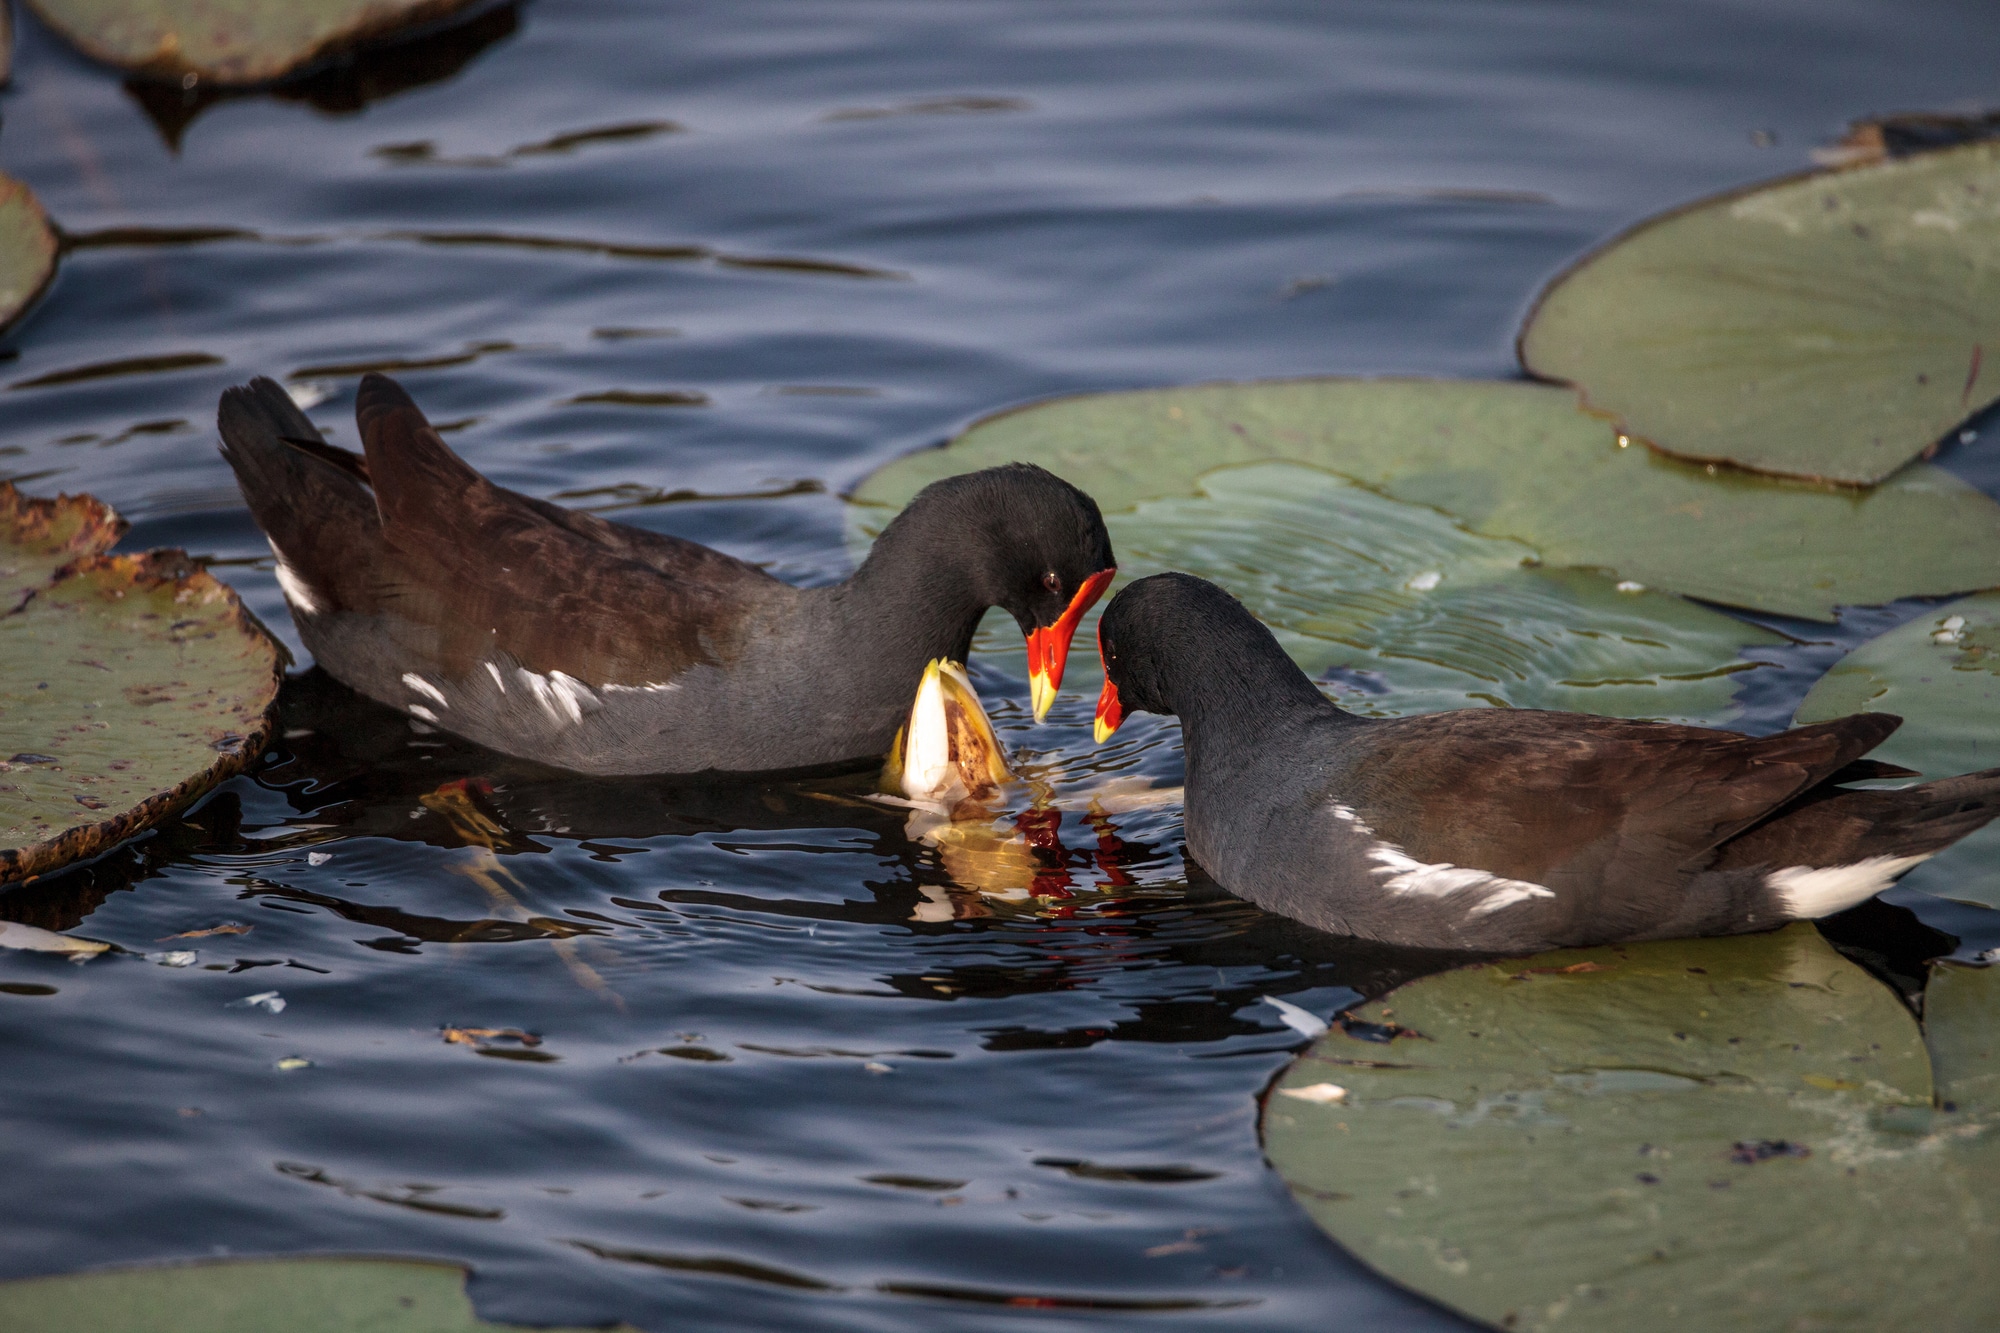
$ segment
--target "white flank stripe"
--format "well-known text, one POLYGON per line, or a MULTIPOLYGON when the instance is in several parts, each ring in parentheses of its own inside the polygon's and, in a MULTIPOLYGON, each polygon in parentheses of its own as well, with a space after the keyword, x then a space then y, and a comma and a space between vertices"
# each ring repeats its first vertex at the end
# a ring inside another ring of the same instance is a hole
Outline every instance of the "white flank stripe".
POLYGON ((503 696, 507 693, 506 685, 502 674, 497 665, 490 660, 483 664, 493 680, 497 688, 503 696))
POLYGON ((1779 894, 1791 919, 1818 919, 1864 901, 1890 886, 1899 875, 1935 854, 1928 853, 1909 856, 1874 856, 1843 866, 1817 868, 1798 866, 1778 870, 1766 875, 1766 884, 1779 894))
POLYGON ((416 673, 410 672, 401 676, 402 683, 411 690, 429 697, 441 707, 449 708, 449 702, 438 688, 416 673))
MULTIPOLYGON (((1477 894, 1477 900, 1466 907, 1467 916, 1480 916, 1538 898, 1553 898, 1553 892, 1540 884, 1505 878, 1483 870, 1446 863, 1422 863, 1384 839, 1373 846, 1366 855, 1379 864, 1370 873, 1384 878, 1383 887, 1393 894, 1427 897, 1445 897, 1462 893, 1477 894)), ((1335 803, 1328 807, 1334 817, 1353 826, 1356 832, 1371 837, 1375 832, 1349 807, 1335 803)))
POLYGON ((602 704, 594 692, 580 681, 560 671, 554 671, 545 677, 521 667, 516 673, 530 689, 545 712, 557 723, 577 724, 581 722, 586 702, 594 712, 602 704))

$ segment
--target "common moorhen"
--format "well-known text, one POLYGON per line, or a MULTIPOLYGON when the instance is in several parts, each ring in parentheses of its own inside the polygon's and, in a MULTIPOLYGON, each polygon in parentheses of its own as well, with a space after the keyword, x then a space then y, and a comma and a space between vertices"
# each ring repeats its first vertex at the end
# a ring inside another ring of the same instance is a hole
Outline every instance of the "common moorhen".
POLYGON ((800 590, 717 550, 573 511, 493 485, 450 450, 399 384, 375 373, 360 382, 356 410, 364 456, 327 444, 279 384, 263 378, 224 393, 218 414, 224 454, 277 558, 276 574, 304 642, 323 667, 357 691, 496 750, 593 775, 829 769, 884 755, 932 658, 964 659, 984 610, 997 604, 1012 613, 1028 639, 1035 716, 1043 716, 1060 684, 1074 627, 1112 578, 1114 557, 1098 507, 1088 495, 1038 467, 1016 464, 944 479, 925 489, 890 523, 851 578, 832 586, 800 590))
POLYGON ((2000 768, 1893 790, 1851 789, 1840 783, 1916 774, 1860 758, 1901 725, 1899 717, 1869 712, 1759 738, 1721 730, 1539 710, 1473 709, 1376 721, 1343 712, 1318 690, 1259 621, 1220 587, 1181 573, 1137 580, 1107 606, 1098 633, 1107 680, 1096 711, 1100 742, 1133 710, 1180 716, 1185 748, 1187 853, 1221 885, 1268 909, 1335 933, 1418 947, 1510 952, 1670 937, 1743 933, 1830 914, 1871 897, 1899 875, 2000 814, 2000 768))

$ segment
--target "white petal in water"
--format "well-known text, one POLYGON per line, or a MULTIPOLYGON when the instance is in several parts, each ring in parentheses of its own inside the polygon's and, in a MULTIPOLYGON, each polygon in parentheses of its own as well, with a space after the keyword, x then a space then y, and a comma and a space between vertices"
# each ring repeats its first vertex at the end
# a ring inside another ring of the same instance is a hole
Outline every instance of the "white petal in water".
POLYGON ((1003 751, 963 666, 938 658, 926 667, 907 721, 886 763, 882 783, 886 790, 918 802, 937 803, 948 807, 966 799, 987 797, 1011 777, 1003 751))
POLYGON ((314 851, 307 854, 307 861, 310 866, 316 867, 324 864, 332 859, 332 853, 314 851))
POLYGON ((282 1012, 286 1006, 286 1002, 278 991, 272 990, 244 997, 228 1003, 227 1008, 259 1008, 270 1014, 276 1014, 282 1012))
POLYGON ((1939 628, 1932 636, 1935 642, 1942 644, 1955 644, 1962 641, 1966 620, 1963 615, 1952 615, 1942 621, 1939 628))
POLYGON ((148 960, 162 966, 174 968, 184 968, 194 965, 198 960, 198 952, 191 950, 177 950, 152 953, 147 955, 148 960))
POLYGON ((313 1062, 303 1057, 292 1055, 280 1059, 275 1063, 275 1068, 281 1071, 290 1071, 312 1067, 313 1062))
POLYGON ((88 957, 107 951, 112 946, 103 942, 72 937, 32 926, 10 922, 0 922, 0 947, 40 952, 59 953, 88 957))
POLYGON ((1327 1081, 1303 1087, 1279 1089, 1280 1095, 1314 1103, 1327 1104, 1344 1101, 1347 1095, 1347 1089, 1327 1081))
POLYGON ((1621 593, 1632 594, 1646 592, 1646 584, 1633 580, 1622 580, 1615 584, 1616 590, 1621 593))
POLYGON ((1301 1007, 1275 997, 1263 996, 1262 1000, 1276 1009, 1284 1023, 1309 1039, 1316 1038, 1328 1030, 1329 1024, 1301 1007))
POLYGON ((874 1061, 864 1062, 863 1069, 867 1072, 874 1075, 882 1075, 892 1073, 893 1067, 885 1063, 874 1061))
POLYGON ((1405 586, 1408 590, 1421 592, 1433 590, 1441 583, 1443 575, 1440 571, 1426 571, 1416 575, 1407 581, 1405 586))

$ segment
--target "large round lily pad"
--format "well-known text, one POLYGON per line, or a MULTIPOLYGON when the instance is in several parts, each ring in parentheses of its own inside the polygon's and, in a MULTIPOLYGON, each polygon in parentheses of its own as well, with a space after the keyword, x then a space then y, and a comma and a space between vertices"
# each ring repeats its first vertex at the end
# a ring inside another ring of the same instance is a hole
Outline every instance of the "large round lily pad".
POLYGON ((1570 951, 1464 969, 1411 982, 1358 1014, 1370 1023, 1334 1027, 1280 1078, 1263 1111, 1267 1152, 1301 1204, 1335 1239, 1390 1278, 1496 1327, 1520 1330, 1878 1330, 1886 1325, 1969 1331, 1991 1327, 2000 1223, 1989 1202, 2000 1183, 2000 1101, 1985 1098, 1979 1054, 1957 1055, 1961 1039, 1989 1031, 1997 1009, 1987 973, 1951 977, 1963 993, 1934 1008, 1931 1022, 1953 1054, 1953 1112, 1934 1109, 1932 1069, 1916 1021, 1893 993, 1830 949, 1809 924, 1769 935, 1570 951))
POLYGON ((467 1270, 454 1264, 398 1259, 314 1257, 275 1259, 243 1259, 94 1272, 0 1283, 0 1326, 14 1333, 192 1333, 272 1333, 463 1333, 519 1327, 480 1321, 464 1291, 467 1270))
MULTIPOLYGON (((37 199, 25 184, 0 174, 0 330, 12 324, 36 299, 54 275, 58 252, 57 239, 37 199)), ((4 69, 0 69, 0 82, 4 82, 4 69)))
POLYGON ((1533 374, 1579 385, 1590 404, 1616 416, 1627 431, 1673 453, 1780 473, 1852 483, 1878 483, 2000 393, 2000 146, 1987 142, 1799 177, 1708 200, 1643 224, 1578 263, 1547 289, 1520 336, 1521 363, 1533 374))
MULTIPOLYGON (((248 764, 267 739, 281 671, 279 648, 242 608, 233 593, 175 550, 133 556, 83 555, 0 619, 0 882, 30 876, 106 849, 166 816, 248 764)), ((29 522, 30 541, 17 546, 0 507, 0 564, 16 567, 48 560, 32 538, 38 524, 29 522)), ((78 501, 15 507, 57 529, 76 517, 78 501)), ((78 520, 97 539, 107 530, 103 514, 78 520)))
POLYGON ((1778 642, 1774 635, 1671 594, 1620 590, 1601 572, 1542 568, 1534 549, 1517 541, 1471 533, 1435 508, 1392 498, 1315 468, 1289 463, 1259 463, 1214 471, 1198 479, 1199 496, 1149 500, 1107 518, 1122 569, 1131 577, 1173 568, 1199 573, 1226 586, 1255 611, 1310 675, 1334 675, 1345 707, 1369 714, 1407 713, 1492 704, 1701 721, 1726 721, 1747 647, 1778 642))
MULTIPOLYGON (((1856 648, 1815 684, 1799 708, 1796 721, 1806 724, 1860 711, 1883 711, 1903 716, 1904 724, 1873 756, 1920 771, 1929 780, 2000 766, 2000 594, 1985 594, 1940 606, 1856 648)), ((1905 886, 2000 908, 2000 828, 1989 825, 1916 868, 1903 881, 1905 886)))
POLYGON ((922 486, 939 477, 1017 459, 1039 463, 1092 493, 1110 516, 1147 500, 1199 494, 1198 479, 1220 467, 1280 459, 1320 468, 1401 501, 1438 508, 1471 532, 1523 542, 1549 567, 1591 568, 1621 580, 1726 604, 1809 618, 1831 619, 1833 607, 1982 589, 2000 583, 2000 506, 1940 468, 1915 466, 1864 495, 1685 464, 1621 442, 1608 425, 1578 410, 1569 390, 1521 383, 1319 379, 1137 391, 1061 399, 987 418, 946 447, 901 458, 865 480, 855 493, 861 526, 871 535, 922 486))
POLYGON ((480 0, 26 0, 35 13, 88 56, 151 76, 180 80, 189 75, 219 85, 252 85, 276 80, 355 47, 463 11, 480 0))

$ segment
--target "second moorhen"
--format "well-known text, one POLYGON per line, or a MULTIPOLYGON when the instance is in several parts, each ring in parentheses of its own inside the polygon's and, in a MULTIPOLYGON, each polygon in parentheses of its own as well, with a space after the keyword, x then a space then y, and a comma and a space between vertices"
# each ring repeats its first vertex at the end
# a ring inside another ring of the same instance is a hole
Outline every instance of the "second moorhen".
POLYGON ((328 445, 279 384, 262 378, 224 393, 218 414, 225 455, 277 558, 276 573, 302 639, 323 668, 356 690, 440 728, 507 753, 594 775, 831 769, 884 755, 930 660, 964 659, 985 609, 1003 606, 1027 635, 1036 717, 1053 701, 1076 625, 1113 576, 1113 553, 1098 507, 1088 495, 1039 468, 1016 464, 944 479, 925 489, 889 524, 857 571, 843 583, 804 590, 701 544, 606 521, 493 485, 451 451, 398 384, 376 373, 361 381, 355 407, 364 454, 328 445))
POLYGON ((1107 606, 1098 635, 1107 679, 1096 716, 1101 741, 1134 709, 1179 716, 1186 750, 1186 850, 1221 886, 1266 908, 1334 933, 1417 947, 1512 952, 1660 938, 1741 933, 1830 914, 1872 897, 1900 874, 2000 815, 2000 768, 1893 790, 1849 789, 1842 782, 1916 774, 1861 758, 1901 724, 1893 715, 1863 713, 1768 736, 1561 712, 1489 708, 1376 720, 1345 713, 1319 691, 1260 622, 1220 587, 1181 573, 1137 580, 1107 606))

